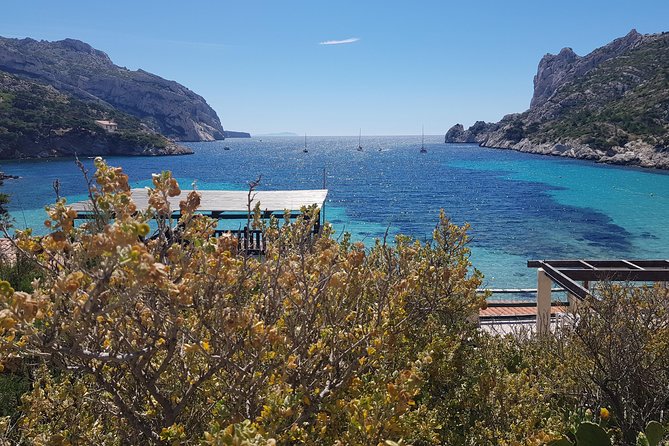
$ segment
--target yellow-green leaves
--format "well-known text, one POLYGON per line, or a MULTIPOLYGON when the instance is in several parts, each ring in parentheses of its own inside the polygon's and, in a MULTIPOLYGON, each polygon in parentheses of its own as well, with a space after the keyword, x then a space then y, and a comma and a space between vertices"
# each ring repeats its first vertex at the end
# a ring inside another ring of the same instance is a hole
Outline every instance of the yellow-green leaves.
POLYGON ((475 291, 482 278, 469 265, 465 231, 442 218, 432 245, 400 239, 395 247, 381 244, 368 248, 345 237, 339 242, 331 238, 331 228, 326 224, 320 237, 312 232, 318 219, 318 208, 304 208, 301 216, 280 226, 276 219, 262 220, 260 208, 253 210, 253 227, 263 230, 268 248, 264 258, 245 257, 232 236, 212 237, 217 222, 196 213, 200 197, 194 192, 180 203, 181 219, 174 221, 169 198, 179 195, 180 187, 169 171, 154 175, 147 213, 137 212, 125 173, 96 159, 95 185, 91 185, 94 219, 78 228, 73 225, 75 213, 61 200, 49 209, 51 234, 39 239, 24 231, 19 242, 46 273, 32 294, 14 292, 8 284, 0 281, 0 346, 3 356, 43 361, 50 365, 27 398, 20 429, 30 430, 29 438, 76 442, 251 445, 291 444, 379 444, 388 439, 439 443, 441 426, 435 411, 425 404, 426 377, 435 363, 434 338, 456 341, 475 332, 468 319, 481 305, 475 291), (69 424, 77 412, 84 422, 66 431, 58 416, 62 413, 69 424), (153 226, 156 233, 145 241, 153 226))

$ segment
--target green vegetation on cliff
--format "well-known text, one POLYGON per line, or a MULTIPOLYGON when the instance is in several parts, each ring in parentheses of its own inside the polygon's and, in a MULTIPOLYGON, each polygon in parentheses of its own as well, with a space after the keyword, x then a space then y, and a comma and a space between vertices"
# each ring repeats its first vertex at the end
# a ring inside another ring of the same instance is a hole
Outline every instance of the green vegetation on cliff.
POLYGON ((96 154, 117 153, 140 154, 146 150, 164 150, 173 144, 161 135, 148 131, 139 119, 109 107, 92 102, 85 102, 66 95, 49 86, 15 77, 6 73, 0 72, 0 158, 10 158, 72 155, 76 153, 83 154, 96 154), (112 120, 118 124, 118 131, 111 133, 96 125, 95 120, 112 120))
POLYGON ((656 147, 666 147, 669 142, 669 34, 663 34, 656 39, 638 47, 619 57, 607 61, 584 76, 558 90, 551 99, 552 103, 560 105, 558 118, 524 130, 531 139, 552 140, 559 138, 577 138, 596 149, 606 150, 615 146, 624 146, 627 142, 639 139, 656 147))

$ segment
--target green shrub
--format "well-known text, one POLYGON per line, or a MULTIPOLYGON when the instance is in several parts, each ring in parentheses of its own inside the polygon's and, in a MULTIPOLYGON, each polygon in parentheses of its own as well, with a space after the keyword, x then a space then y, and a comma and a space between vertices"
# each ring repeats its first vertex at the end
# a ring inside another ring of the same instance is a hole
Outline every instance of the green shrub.
POLYGON ((19 414, 18 409, 20 405, 21 396, 30 390, 30 382, 28 372, 4 372, 0 373, 0 417, 8 417, 16 418, 19 414))
POLYGON ((0 260, 0 280, 5 280, 17 291, 32 292, 32 284, 33 280, 42 276, 42 271, 35 261, 23 255, 19 255, 15 261, 0 260))

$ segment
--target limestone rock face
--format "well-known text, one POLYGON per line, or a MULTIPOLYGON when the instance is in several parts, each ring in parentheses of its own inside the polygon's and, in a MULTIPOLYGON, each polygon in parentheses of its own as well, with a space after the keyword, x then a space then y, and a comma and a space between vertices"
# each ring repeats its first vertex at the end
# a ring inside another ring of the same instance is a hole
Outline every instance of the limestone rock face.
POLYGON ((555 92, 561 86, 585 74, 602 63, 619 56, 639 45, 643 40, 643 36, 633 29, 625 36, 597 49, 583 57, 578 56, 571 48, 564 48, 557 55, 547 54, 540 61, 537 72, 534 78, 534 93, 530 105, 530 109, 537 108, 546 102, 555 92))
POLYGON ((517 150, 527 152, 585 159, 608 163, 625 164, 664 169, 669 169, 669 87, 666 74, 669 70, 669 33, 641 35, 634 30, 585 56, 579 56, 567 47, 558 54, 543 56, 534 79, 534 93, 529 110, 521 113, 507 115, 497 123, 477 122, 467 130, 459 124, 451 128, 445 136, 445 142, 474 142, 486 147, 517 150))
POLYGON ((445 136, 445 143, 460 143, 465 142, 466 137, 465 136, 465 130, 463 125, 458 123, 451 127, 447 132, 445 136))
POLYGON ((29 39, 16 39, 0 38, 0 70, 42 82, 81 99, 95 101, 109 105, 139 118, 153 130, 175 140, 182 141, 204 141, 224 139, 224 130, 216 113, 203 98, 177 82, 168 80, 142 70, 133 71, 115 65, 106 54, 81 41, 70 39, 52 42, 29 39))

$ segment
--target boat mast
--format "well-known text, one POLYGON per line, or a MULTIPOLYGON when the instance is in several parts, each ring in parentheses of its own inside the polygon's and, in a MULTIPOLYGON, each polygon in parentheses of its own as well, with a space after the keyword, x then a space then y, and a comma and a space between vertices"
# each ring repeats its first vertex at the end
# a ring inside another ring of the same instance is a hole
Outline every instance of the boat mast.
POLYGON ((424 124, 422 127, 422 140, 421 149, 424 149, 424 124))

